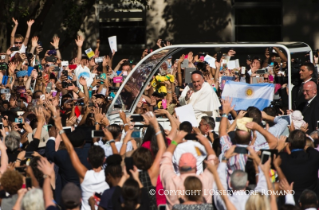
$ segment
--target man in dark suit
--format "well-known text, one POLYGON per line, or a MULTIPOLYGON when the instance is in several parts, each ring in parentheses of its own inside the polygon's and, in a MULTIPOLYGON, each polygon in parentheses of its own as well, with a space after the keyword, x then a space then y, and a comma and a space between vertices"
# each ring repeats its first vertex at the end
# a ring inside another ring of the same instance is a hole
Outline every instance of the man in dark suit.
POLYGON ((305 102, 301 103, 297 109, 302 111, 303 117, 304 115, 304 119, 308 124, 308 132, 306 133, 310 134, 312 131, 316 130, 317 125, 317 121, 319 121, 319 99, 317 96, 317 86, 315 82, 311 81, 309 81, 303 85, 303 93, 305 102))
POLYGON ((292 93, 292 109, 294 110, 298 109, 298 108, 302 102, 303 103, 306 101, 303 96, 303 86, 306 82, 311 81, 315 82, 316 84, 316 79, 315 68, 313 64, 311 63, 305 63, 300 67, 300 71, 299 71, 301 83, 299 85, 295 85, 292 90, 291 95, 292 93))
MULTIPOLYGON (((69 182, 76 184, 81 190, 79 177, 72 164, 68 153, 66 149, 60 149, 55 152, 55 139, 57 135, 55 128, 52 126, 49 130, 49 139, 46 144, 45 153, 48 160, 53 162, 58 168, 58 176, 59 184, 57 181, 57 186, 55 192, 56 201, 60 204, 61 191, 65 185, 69 182)), ((90 169, 92 168, 87 160, 88 156, 88 152, 91 146, 91 143, 86 143, 85 139, 88 136, 84 133, 88 131, 83 128, 78 127, 77 129, 68 135, 69 138, 74 147, 75 150, 81 162, 86 168, 90 169)))
POLYGON ((289 183, 294 182, 293 189, 295 192, 294 197, 295 201, 298 201, 301 194, 305 189, 308 189, 317 192, 318 175, 319 163, 319 152, 313 148, 309 147, 305 150, 306 142, 306 136, 304 132, 300 130, 296 130, 291 132, 288 139, 289 143, 289 148, 292 153, 283 152, 279 153, 281 161, 280 167, 286 178, 289 183))

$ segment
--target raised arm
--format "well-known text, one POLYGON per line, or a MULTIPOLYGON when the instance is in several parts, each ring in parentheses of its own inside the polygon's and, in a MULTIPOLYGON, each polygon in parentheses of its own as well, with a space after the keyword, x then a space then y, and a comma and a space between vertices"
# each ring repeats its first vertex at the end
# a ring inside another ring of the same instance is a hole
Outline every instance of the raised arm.
POLYGON ((26 33, 24 41, 24 45, 27 46, 30 35, 32 25, 34 22, 34 20, 30 20, 28 21, 27 22, 28 28, 26 33))
MULTIPOLYGON (((220 192, 225 192, 226 189, 224 187, 221 181, 220 180, 218 172, 215 165, 214 165, 208 161, 205 161, 205 162, 207 165, 207 169, 214 175, 214 179, 216 183, 217 187, 220 192)), ((229 199, 227 195, 227 193, 221 193, 221 196, 226 206, 226 209, 231 210, 236 210, 236 208, 232 202, 229 199)))
POLYGON ((273 47, 273 48, 277 53, 281 59, 282 62, 287 62, 287 58, 285 54, 278 48, 277 47, 273 47))
POLYGON ((153 126, 155 133, 157 141, 158 147, 159 148, 152 165, 149 170, 150 177, 151 179, 158 176, 159 172, 160 161, 166 149, 165 140, 163 137, 164 134, 162 133, 159 125, 155 116, 152 112, 147 112, 145 116, 145 118, 147 118, 151 126, 153 126))
POLYGON ((0 140, 0 144, 1 158, 1 164, 0 173, 2 174, 7 170, 8 164, 8 156, 6 150, 7 149, 3 141, 0 140))
POLYGON ((55 125, 60 134, 60 135, 69 155, 73 166, 75 170, 78 174, 80 179, 80 183, 82 183, 86 173, 88 169, 82 164, 76 152, 75 151, 73 146, 67 136, 63 130, 61 119, 61 117, 60 116, 56 116, 54 117, 55 125))
POLYGON ((13 46, 14 44, 15 35, 18 25, 18 20, 17 20, 13 18, 12 19, 15 25, 13 28, 11 33, 10 46, 13 46))
POLYGON ((51 173, 52 175, 54 172, 54 164, 52 163, 50 164, 47 159, 43 158, 40 158, 42 159, 38 161, 38 169, 42 172, 44 176, 43 191, 43 195, 46 209, 50 206, 55 206, 55 204, 53 201, 53 194, 51 188, 51 179, 55 177, 51 177, 51 173))
POLYGON ((75 39, 76 44, 78 48, 77 55, 77 61, 80 63, 82 56, 82 49, 84 38, 82 36, 78 36, 77 39, 75 39))
POLYGON ((268 189, 268 193, 269 191, 271 192, 269 196, 270 197, 270 201, 271 209, 273 210, 277 210, 277 205, 276 200, 275 191, 272 184, 270 180, 269 172, 270 170, 270 165, 271 159, 270 157, 266 163, 262 165, 260 163, 260 167, 263 172, 264 175, 266 179, 268 189))
POLYGON ((221 122, 220 121, 219 134, 220 136, 224 136, 227 135, 227 131, 228 119, 227 117, 230 112, 234 109, 235 105, 231 107, 232 99, 226 98, 225 100, 221 99, 223 111, 221 122))
POLYGON ((278 143, 278 139, 273 135, 265 129, 263 128, 258 124, 254 122, 250 122, 246 124, 246 126, 248 129, 255 130, 262 134, 265 138, 268 144, 269 144, 269 148, 271 149, 275 149, 277 147, 278 143))
POLYGON ((58 36, 54 36, 53 38, 53 42, 50 42, 50 43, 54 48, 56 50, 56 54, 59 59, 62 59, 61 54, 59 48, 59 42, 60 38, 58 36))
POLYGON ((176 123, 175 122, 174 117, 166 110, 162 109, 159 109, 154 111, 154 113, 157 115, 164 115, 169 119, 171 127, 171 129, 167 137, 172 140, 175 136, 178 128, 176 123))

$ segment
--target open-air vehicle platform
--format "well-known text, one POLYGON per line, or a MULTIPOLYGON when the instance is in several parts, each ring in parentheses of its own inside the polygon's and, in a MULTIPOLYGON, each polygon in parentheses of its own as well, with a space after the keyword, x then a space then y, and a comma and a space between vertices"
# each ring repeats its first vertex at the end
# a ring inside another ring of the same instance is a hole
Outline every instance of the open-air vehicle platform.
MULTIPOLYGON (((173 45, 158 49, 149 54, 141 60, 138 63, 130 73, 120 87, 107 112, 107 116, 111 123, 121 123, 121 119, 119 117, 119 111, 122 110, 128 115, 133 115, 138 102, 140 99, 147 85, 152 79, 153 76, 164 61, 166 61, 170 56, 174 56, 174 54, 179 53, 178 56, 186 50, 190 51, 194 50, 203 51, 211 51, 217 49, 220 51, 231 48, 237 51, 243 50, 251 52, 254 48, 263 54, 266 47, 278 47, 286 54, 288 62, 292 57, 296 58, 296 56, 303 58, 309 53, 309 60, 313 63, 313 53, 308 44, 301 42, 290 42, 258 43, 230 42, 228 43, 211 43, 187 44, 173 45)), ((165 129, 169 129, 169 122, 164 118, 159 118, 158 120, 165 129)), ((291 92, 292 87, 291 82, 291 76, 288 77, 289 91, 291 92)), ((291 75, 291 63, 287 62, 288 68, 288 75, 291 75)), ((292 106, 292 99, 290 93, 289 98, 289 110, 292 106)))

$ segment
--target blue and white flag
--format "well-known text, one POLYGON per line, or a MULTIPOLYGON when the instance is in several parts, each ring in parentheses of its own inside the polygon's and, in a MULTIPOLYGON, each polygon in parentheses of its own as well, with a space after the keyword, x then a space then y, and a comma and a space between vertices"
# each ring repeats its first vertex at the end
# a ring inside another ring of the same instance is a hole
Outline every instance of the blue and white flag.
POLYGON ((269 83, 248 84, 246 83, 230 81, 227 81, 224 87, 224 89, 222 93, 222 98, 224 99, 227 97, 232 98, 232 106, 235 105, 235 110, 246 110, 249 106, 253 106, 259 108, 257 109, 262 110, 266 107, 268 107, 273 99, 274 93, 274 85, 269 83))

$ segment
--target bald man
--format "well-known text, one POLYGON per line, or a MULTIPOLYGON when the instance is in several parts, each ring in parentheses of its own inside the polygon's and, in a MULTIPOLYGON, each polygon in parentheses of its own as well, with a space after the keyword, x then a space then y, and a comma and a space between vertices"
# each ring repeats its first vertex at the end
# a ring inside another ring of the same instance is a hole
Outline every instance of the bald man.
POLYGON ((308 132, 306 133, 310 134, 312 131, 316 130, 317 125, 317 121, 319 121, 319 100, 317 96, 317 86, 315 82, 311 81, 307 82, 303 85, 303 91, 304 99, 307 101, 303 103, 298 107, 298 110, 302 111, 303 117, 304 115, 304 119, 308 124, 308 132))
POLYGON ((191 77, 192 83, 185 87, 179 99, 180 104, 183 105, 190 104, 193 106, 195 113, 196 117, 200 122, 202 116, 206 114, 206 115, 214 117, 219 116, 219 107, 221 106, 218 97, 212 87, 206 82, 204 80, 203 74, 199 71, 193 71, 191 77))

